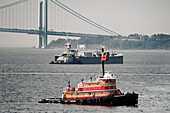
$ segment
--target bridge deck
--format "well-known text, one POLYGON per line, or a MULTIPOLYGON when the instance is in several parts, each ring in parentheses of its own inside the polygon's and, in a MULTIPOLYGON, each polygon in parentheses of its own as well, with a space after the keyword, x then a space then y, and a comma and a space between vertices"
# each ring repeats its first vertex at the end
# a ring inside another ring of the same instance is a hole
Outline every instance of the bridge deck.
MULTIPOLYGON (((112 38, 115 37, 111 35, 107 35, 93 34, 89 34, 79 33, 65 32, 50 31, 48 31, 47 34, 50 35, 64 36, 77 37, 103 37, 112 38)), ((42 35, 45 33, 42 31, 37 30, 29 29, 31 30, 23 29, 9 28, 0 28, 0 32, 8 32, 21 33, 25 33, 30 34, 37 35, 41 34, 42 35)))

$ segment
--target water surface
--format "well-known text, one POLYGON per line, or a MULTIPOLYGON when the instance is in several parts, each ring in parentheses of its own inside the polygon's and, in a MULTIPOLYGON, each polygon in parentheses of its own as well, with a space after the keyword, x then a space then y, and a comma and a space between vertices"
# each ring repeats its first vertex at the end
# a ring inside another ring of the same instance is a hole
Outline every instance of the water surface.
POLYGON ((117 107, 94 106, 78 105, 47 104, 41 104, 37 102, 42 98, 55 97, 61 97, 61 94, 67 84, 67 76, 71 81, 71 85, 74 86, 79 83, 81 79, 88 79, 91 77, 95 78, 96 76, 100 74, 101 68, 101 64, 83 65, 54 65, 48 64, 55 58, 53 58, 55 54, 61 54, 63 50, 61 49, 42 49, 20 48, 0 48, 0 112, 31 112, 66 113, 88 113, 92 112, 97 113, 101 113, 105 112, 109 113, 113 112, 118 113, 120 112, 125 113, 129 112, 131 113, 142 112, 146 113, 147 112, 161 113, 165 112, 170 113, 170 59, 170 51, 162 50, 156 50, 158 51, 150 50, 115 50, 116 53, 120 53, 124 54, 124 64, 111 64, 105 65, 105 69, 109 71, 114 74, 118 78, 117 82, 117 86, 123 93, 130 92, 135 92, 139 94, 139 102, 138 107, 117 106, 117 107))

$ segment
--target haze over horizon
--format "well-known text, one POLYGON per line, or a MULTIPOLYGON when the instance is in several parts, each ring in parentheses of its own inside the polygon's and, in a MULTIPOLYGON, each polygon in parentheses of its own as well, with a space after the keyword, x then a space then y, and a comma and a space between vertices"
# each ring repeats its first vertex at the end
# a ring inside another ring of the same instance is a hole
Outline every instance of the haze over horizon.
MULTIPOLYGON (((58 0, 67 6, 71 8, 82 15, 105 27, 110 29, 122 35, 127 36, 130 34, 138 33, 139 34, 149 35, 150 36, 154 34, 162 33, 166 34, 170 34, 170 0, 106 0, 58 0)), ((10 33, 0 32, 0 47, 30 47, 37 46, 38 42, 38 35, 19 34, 15 33, 10 33)), ((7 1, 0 0, 0 6, 17 1, 18 0, 5 0, 7 1)), ((59 36, 47 36, 49 37, 49 41, 55 38, 59 36)), ((94 34, 98 33, 100 31, 94 30, 94 34)), ((81 27, 81 24, 77 25, 75 26, 81 27)), ((0 21, 3 18, 1 17, 0 21)), ((91 30, 90 28, 89 31, 91 30)))

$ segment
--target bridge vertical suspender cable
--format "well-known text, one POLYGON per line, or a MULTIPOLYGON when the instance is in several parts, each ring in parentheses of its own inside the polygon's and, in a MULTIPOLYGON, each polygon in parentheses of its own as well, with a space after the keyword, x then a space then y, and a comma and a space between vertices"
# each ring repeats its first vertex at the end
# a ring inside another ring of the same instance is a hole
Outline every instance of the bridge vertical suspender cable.
POLYGON ((19 7, 15 6, 15 27, 18 28, 18 8, 19 7))
MULTIPOLYGON (((7 17, 9 17, 11 12, 10 11, 10 6, 9 9, 7 13, 7 17)), ((10 26, 10 17, 8 21, 8 26, 10 26)))
POLYGON ((52 2, 65 10, 70 13, 84 21, 102 30, 110 34, 115 35, 116 34, 117 35, 121 35, 119 34, 104 27, 100 25, 85 17, 76 12, 70 8, 66 6, 60 2, 56 0, 55 1, 51 0, 52 2))
POLYGON ((119 34, 104 27, 100 25, 95 22, 94 22, 91 20, 87 18, 82 15, 81 15, 75 11, 63 4, 57 0, 54 0, 57 2, 61 5, 68 9, 69 10, 76 14, 82 18, 83 18, 92 23, 104 29, 109 31, 110 33, 111 31, 111 35, 113 33, 119 35, 119 34))
POLYGON ((4 17, 5 23, 5 27, 7 27, 7 18, 6 20, 7 16, 7 9, 5 9, 5 17, 4 15, 5 19, 4 17))
POLYGON ((114 34, 112 33, 111 33, 108 31, 90 22, 83 18, 82 18, 69 10, 60 5, 55 2, 51 0, 52 2, 60 7, 73 15, 86 22, 104 31, 110 34, 114 34))
POLYGON ((19 17, 20 13, 19 14, 20 10, 20 4, 18 4, 17 8, 18 6, 18 12, 17 10, 18 16, 18 20, 17 18, 18 22, 17 25, 18 23, 18 28, 21 28, 21 24, 19 23, 21 23, 21 19, 20 18, 22 17, 19 17))
POLYGON ((1 22, 3 28, 3 22, 4 18, 3 20, 4 16, 3 9, 0 11, 2 11, 1 15, 2 13, 1 17, 2 15, 1 22))
MULTIPOLYGON (((7 16, 15 15, 13 14, 14 12, 14 8, 13 10, 12 6, 18 5, 27 1, 29 0, 19 0, 18 1, 2 6, 0 6, 0 10, 2 10, 3 15, 2 19, 3 21, 2 26, 5 27, 12 25, 13 25, 12 22, 13 21, 15 21, 16 25, 19 25, 14 27, 16 27, 20 26, 19 23, 22 24, 20 23, 21 21, 17 18, 19 18, 17 13, 16 13, 17 17, 16 15, 17 19, 15 20, 13 19, 12 21, 12 17, 9 17, 8 21, 9 21, 8 23, 7 21, 7 16), (9 8, 9 10, 6 10, 6 8, 9 8), (7 26, 7 22, 8 24, 7 26)), ((16 7, 16 12, 21 9, 20 7, 16 7)))

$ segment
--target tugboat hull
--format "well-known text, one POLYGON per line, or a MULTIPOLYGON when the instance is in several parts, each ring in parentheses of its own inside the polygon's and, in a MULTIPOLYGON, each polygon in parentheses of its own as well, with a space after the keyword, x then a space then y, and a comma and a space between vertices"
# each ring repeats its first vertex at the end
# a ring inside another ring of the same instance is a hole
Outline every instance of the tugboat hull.
POLYGON ((54 103, 69 104, 87 105, 95 105, 110 106, 134 106, 138 104, 138 94, 134 93, 128 93, 124 95, 112 95, 105 97, 97 98, 93 98, 77 99, 70 99, 54 98, 42 99, 38 102, 41 103, 54 103))

